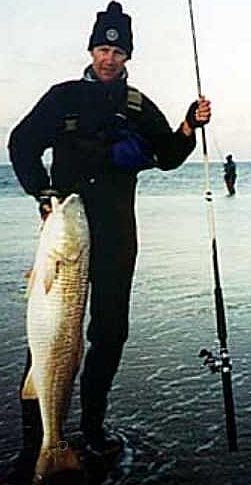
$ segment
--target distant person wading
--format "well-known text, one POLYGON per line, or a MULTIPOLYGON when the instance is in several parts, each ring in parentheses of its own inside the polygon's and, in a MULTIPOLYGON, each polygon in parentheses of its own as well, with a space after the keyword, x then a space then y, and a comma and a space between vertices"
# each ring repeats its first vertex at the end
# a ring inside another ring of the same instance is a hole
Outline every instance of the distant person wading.
POLYGON ((224 164, 224 179, 226 186, 228 190, 228 195, 232 196, 236 193, 235 186, 235 184, 237 176, 236 171, 236 165, 232 158, 232 154, 230 154, 226 156, 227 163, 226 161, 224 164))

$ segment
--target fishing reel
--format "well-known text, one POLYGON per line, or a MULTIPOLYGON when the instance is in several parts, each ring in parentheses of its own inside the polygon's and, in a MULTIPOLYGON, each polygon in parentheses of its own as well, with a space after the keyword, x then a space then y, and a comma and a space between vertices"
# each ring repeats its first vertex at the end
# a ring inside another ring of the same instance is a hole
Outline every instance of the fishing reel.
POLYGON ((206 350, 208 349, 202 348, 199 353, 199 357, 204 359, 204 363, 203 361, 202 367, 208 367, 211 373, 215 373, 220 372, 222 364, 220 356, 216 354, 214 354, 210 351, 206 350))
POLYGON ((214 354, 210 351, 208 351, 208 350, 204 348, 200 350, 199 357, 204 359, 202 366, 203 368, 204 366, 208 367, 211 373, 224 372, 228 372, 232 370, 232 364, 228 353, 226 349, 222 350, 219 355, 218 353, 214 354))

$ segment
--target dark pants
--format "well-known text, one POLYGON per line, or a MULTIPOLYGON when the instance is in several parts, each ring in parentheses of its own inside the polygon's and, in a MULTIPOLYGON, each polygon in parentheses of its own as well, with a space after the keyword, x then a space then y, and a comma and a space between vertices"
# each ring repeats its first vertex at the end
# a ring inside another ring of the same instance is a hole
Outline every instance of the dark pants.
POLYGON ((81 397, 82 413, 81 428, 87 436, 96 433, 102 426, 107 404, 107 395, 111 387, 113 378, 118 368, 121 357, 123 346, 128 336, 128 320, 130 293, 137 249, 135 220, 133 207, 131 203, 124 204, 122 199, 114 199, 112 190, 102 197, 102 193, 94 199, 90 198, 86 202, 87 215, 89 220, 91 235, 91 252, 90 273, 91 285, 90 308, 90 321, 87 332, 87 337, 91 345, 87 352, 83 371, 80 379, 81 387, 81 397))
POLYGON ((236 174, 226 174, 224 177, 225 182, 229 193, 230 195, 234 195, 235 193, 235 188, 236 174))

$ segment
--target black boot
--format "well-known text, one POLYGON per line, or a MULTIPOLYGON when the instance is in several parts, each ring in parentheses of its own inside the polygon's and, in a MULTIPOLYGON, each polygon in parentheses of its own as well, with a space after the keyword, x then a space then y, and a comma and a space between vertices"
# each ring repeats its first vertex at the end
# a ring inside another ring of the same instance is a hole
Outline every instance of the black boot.
POLYGON ((103 424, 107 406, 107 396, 111 387, 113 378, 117 370, 121 356, 122 348, 122 344, 116 346, 96 344, 92 344, 87 353, 85 361, 84 370, 81 376, 80 382, 81 386, 81 400, 82 414, 80 427, 82 432, 84 447, 89 451, 100 454, 113 453, 118 453, 121 449, 121 439, 115 435, 109 435, 105 430, 103 424))
POLYGON ((21 412, 22 418, 23 440, 23 446, 21 451, 17 458, 16 462, 13 469, 6 478, 6 484, 14 485, 28 485, 31 481, 41 445, 43 435, 42 428, 42 424, 39 404, 37 399, 21 399, 21 412))
POLYGON ((85 453, 97 456, 110 457, 116 455, 122 451, 124 445, 121 437, 117 434, 108 432, 104 427, 97 429, 96 432, 92 429, 92 433, 85 433, 84 431, 83 438, 83 443, 82 445, 85 453))

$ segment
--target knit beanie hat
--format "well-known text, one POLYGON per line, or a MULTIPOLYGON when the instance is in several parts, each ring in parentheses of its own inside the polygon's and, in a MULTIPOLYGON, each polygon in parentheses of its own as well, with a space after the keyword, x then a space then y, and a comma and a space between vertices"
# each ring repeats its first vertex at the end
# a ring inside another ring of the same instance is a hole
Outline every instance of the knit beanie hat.
POLYGON ((131 17, 128 15, 123 13, 121 4, 115 1, 109 3, 106 12, 97 12, 97 19, 94 25, 92 33, 89 40, 88 50, 91 51, 95 47, 102 45, 107 45, 120 47, 122 49, 127 52, 128 59, 130 59, 133 48, 131 24, 131 17))

